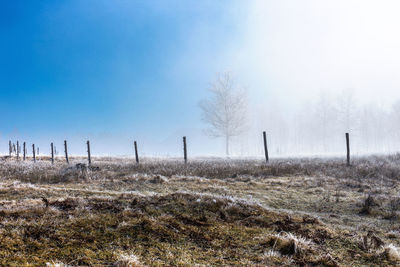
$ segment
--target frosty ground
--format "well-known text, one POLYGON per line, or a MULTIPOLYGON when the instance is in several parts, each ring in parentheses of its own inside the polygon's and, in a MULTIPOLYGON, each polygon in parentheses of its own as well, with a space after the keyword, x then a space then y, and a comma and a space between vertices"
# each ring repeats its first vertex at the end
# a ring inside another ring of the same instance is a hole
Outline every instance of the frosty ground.
POLYGON ((244 160, 200 159, 191 161, 186 165, 179 160, 146 159, 138 165, 131 159, 113 158, 94 158, 92 166, 88 169, 83 158, 73 158, 68 166, 60 159, 53 164, 43 157, 36 163, 5 158, 0 163, 0 265, 31 266, 80 266, 84 265, 105 266, 149 266, 174 265, 178 266, 227 265, 281 266, 306 265, 340 266, 395 265, 400 264, 400 228, 399 224, 400 198, 398 194, 400 175, 400 155, 374 156, 354 159, 349 168, 341 158, 323 159, 285 159, 273 160, 268 164, 260 160, 244 160))

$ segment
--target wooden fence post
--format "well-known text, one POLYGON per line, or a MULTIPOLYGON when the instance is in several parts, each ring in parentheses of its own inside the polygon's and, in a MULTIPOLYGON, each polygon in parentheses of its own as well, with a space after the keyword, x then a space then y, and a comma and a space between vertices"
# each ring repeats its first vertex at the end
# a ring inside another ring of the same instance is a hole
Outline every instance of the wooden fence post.
POLYGON ((267 144, 267 140, 266 133, 264 130, 263 135, 264 147, 265 155, 266 163, 270 162, 269 161, 268 149, 267 144))
POLYGON ((345 136, 346 136, 346 140, 347 154, 347 166, 350 166, 350 146, 349 133, 346 133, 345 136))
POLYGON ((67 146, 67 142, 68 141, 64 140, 64 144, 65 156, 67 164, 69 164, 68 151, 67 146))
POLYGON ((26 158, 26 142, 24 142, 23 151, 24 149, 23 153, 24 151, 24 162, 26 158))
POLYGON ((88 139, 87 143, 87 147, 88 159, 88 165, 90 168, 91 164, 91 156, 90 147, 90 143, 88 139))
POLYGON ((26 158, 26 142, 24 142, 23 145, 23 159, 25 162, 26 158))
POLYGON ((19 160, 19 149, 20 151, 19 146, 19 141, 17 141, 17 147, 16 151, 17 155, 17 160, 19 160))
POLYGON ((138 142, 134 141, 134 145, 135 153, 136 163, 139 164, 139 159, 138 152, 137 143, 138 142))
POLYGON ((54 163, 54 146, 52 142, 51 144, 51 159, 53 165, 54 163))
POLYGON ((33 157, 33 161, 36 162, 36 158, 35 151, 36 153, 35 148, 35 144, 32 144, 33 157))
POLYGON ((187 149, 186 136, 183 137, 183 142, 184 156, 184 161, 186 165, 187 162, 187 149))

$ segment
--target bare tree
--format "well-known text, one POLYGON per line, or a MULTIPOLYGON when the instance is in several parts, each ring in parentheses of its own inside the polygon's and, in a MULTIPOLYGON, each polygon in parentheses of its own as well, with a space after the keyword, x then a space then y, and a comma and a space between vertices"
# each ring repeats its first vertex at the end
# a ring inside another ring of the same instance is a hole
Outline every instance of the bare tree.
POLYGON ((211 93, 211 97, 200 102, 200 107, 202 111, 202 121, 209 125, 209 127, 205 132, 212 137, 225 137, 226 155, 229 156, 229 147, 231 138, 241 134, 246 130, 247 108, 247 96, 244 90, 237 87, 235 82, 232 77, 231 73, 227 72, 222 73, 218 73, 215 81, 210 85, 209 92, 211 93))

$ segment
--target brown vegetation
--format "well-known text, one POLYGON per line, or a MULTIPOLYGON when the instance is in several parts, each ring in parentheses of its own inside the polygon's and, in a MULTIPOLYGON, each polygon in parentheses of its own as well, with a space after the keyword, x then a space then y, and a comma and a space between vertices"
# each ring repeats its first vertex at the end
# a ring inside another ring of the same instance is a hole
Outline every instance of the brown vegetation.
POLYGON ((126 159, 96 158, 92 168, 79 164, 79 159, 70 159, 75 162, 68 166, 59 161, 53 165, 39 160, 36 164, 25 162, 15 162, 9 159, 0 163, 0 265, 39 266, 65 264, 69 266, 90 265, 105 266, 194 265, 198 264, 219 265, 302 266, 307 265, 336 266, 395 265, 399 263, 399 244, 400 229, 397 225, 397 165, 393 163, 400 159, 396 156, 358 159, 350 168, 337 160, 315 160, 307 159, 274 161, 268 166, 258 161, 211 161, 199 160, 185 165, 176 161, 146 160, 139 166, 126 159))

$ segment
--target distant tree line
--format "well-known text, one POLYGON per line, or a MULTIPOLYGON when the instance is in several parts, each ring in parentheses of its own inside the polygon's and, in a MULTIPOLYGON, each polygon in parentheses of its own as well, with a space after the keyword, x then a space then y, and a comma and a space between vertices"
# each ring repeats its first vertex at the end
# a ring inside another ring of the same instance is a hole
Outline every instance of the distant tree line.
POLYGON ((389 153, 400 152, 400 101, 398 101, 389 108, 374 103, 366 104, 361 104, 352 90, 344 90, 336 94, 330 94, 326 92, 321 92, 316 101, 305 104, 302 108, 290 116, 281 116, 279 112, 268 110, 263 112, 262 116, 256 118, 256 128, 258 127, 257 133, 263 129, 267 129, 272 136, 271 140, 275 147, 275 154, 281 155, 294 153, 305 154, 343 153, 344 144, 344 133, 349 132, 351 136, 353 151, 360 153, 389 153))
POLYGON ((282 156, 294 154, 307 154, 311 155, 343 153, 345 145, 345 132, 350 133, 352 150, 356 153, 389 153, 400 152, 400 100, 388 108, 375 103, 361 104, 353 90, 344 90, 335 94, 322 91, 316 99, 305 104, 298 110, 294 111, 290 106, 281 107, 277 104, 269 105, 272 101, 268 99, 262 108, 248 105, 246 91, 237 85, 230 72, 217 74, 216 79, 210 84, 208 97, 200 102, 200 107, 202 111, 202 120, 207 126, 205 133, 212 137, 222 137, 225 141, 225 154, 229 156, 230 154, 245 156, 259 155, 263 154, 262 139, 262 132, 267 131, 272 155, 282 156))

